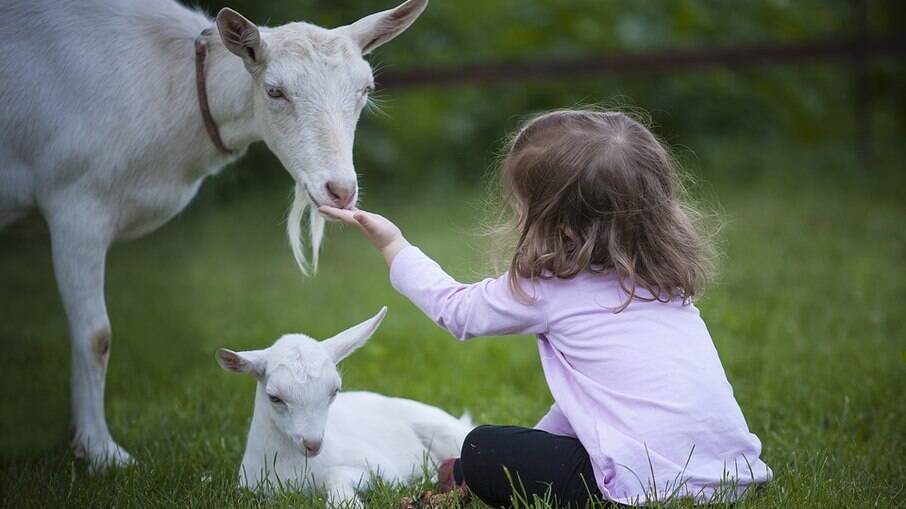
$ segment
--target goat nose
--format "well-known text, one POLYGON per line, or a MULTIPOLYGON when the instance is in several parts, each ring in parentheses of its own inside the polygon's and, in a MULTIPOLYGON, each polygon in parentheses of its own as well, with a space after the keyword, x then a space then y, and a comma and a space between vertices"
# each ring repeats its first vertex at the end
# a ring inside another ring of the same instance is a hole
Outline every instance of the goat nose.
POLYGON ((340 208, 346 208, 351 204, 356 191, 356 185, 354 182, 350 185, 331 181, 326 184, 326 188, 329 195, 333 200, 336 206, 340 208))
POLYGON ((321 440, 303 440, 303 445, 307 454, 311 456, 318 454, 321 448, 322 444, 321 440))

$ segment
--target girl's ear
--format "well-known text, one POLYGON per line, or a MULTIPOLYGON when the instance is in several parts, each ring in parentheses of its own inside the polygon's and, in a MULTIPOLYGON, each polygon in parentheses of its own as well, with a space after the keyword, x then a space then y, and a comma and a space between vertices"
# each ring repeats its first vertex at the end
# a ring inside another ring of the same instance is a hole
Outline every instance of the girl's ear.
POLYGON ((226 370, 235 373, 246 373, 258 376, 263 375, 265 366, 264 354, 265 350, 258 350, 241 352, 237 352, 224 348, 219 348, 216 353, 216 358, 219 365, 226 370))
POLYGON ((375 316, 370 319, 344 331, 329 339, 325 340, 321 343, 326 350, 328 355, 335 364, 337 364, 366 342, 371 337, 378 327, 388 311, 385 305, 375 316))

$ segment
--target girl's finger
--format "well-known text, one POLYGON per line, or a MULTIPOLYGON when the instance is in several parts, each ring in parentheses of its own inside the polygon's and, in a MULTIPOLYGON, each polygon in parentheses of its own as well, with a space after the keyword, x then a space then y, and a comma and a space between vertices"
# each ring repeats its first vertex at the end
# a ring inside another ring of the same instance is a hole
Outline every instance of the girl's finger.
POLYGON ((340 209, 332 207, 326 206, 321 206, 318 210, 322 213, 332 218, 337 219, 345 223, 350 224, 355 224, 357 223, 353 216, 353 212, 344 209, 340 209))
POLYGON ((371 233, 366 229, 366 227, 359 222, 354 220, 351 224, 362 234, 367 238, 370 237, 371 233))
POLYGON ((338 218, 336 211, 337 210, 332 207, 331 207, 323 205, 318 207, 318 211, 321 213, 333 218, 338 218))
POLYGON ((321 206, 318 210, 322 213, 332 218, 337 219, 346 224, 353 226, 366 236, 370 236, 376 233, 376 225, 369 216, 370 214, 366 212, 358 210, 351 210, 343 209, 327 206, 321 206))
POLYGON ((365 232, 369 233, 373 233, 374 228, 374 224, 367 215, 363 212, 356 212, 353 216, 354 220, 362 227, 365 232))

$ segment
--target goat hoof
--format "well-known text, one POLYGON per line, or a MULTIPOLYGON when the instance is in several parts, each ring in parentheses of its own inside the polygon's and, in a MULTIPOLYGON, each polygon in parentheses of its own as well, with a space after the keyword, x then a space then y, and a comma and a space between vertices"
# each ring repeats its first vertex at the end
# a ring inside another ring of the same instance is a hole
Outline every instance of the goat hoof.
POLYGON ((81 458, 86 458, 88 462, 89 472, 93 474, 100 473, 113 468, 121 468, 129 466, 135 463, 133 457, 123 448, 111 440, 109 440, 104 443, 98 444, 89 444, 78 442, 74 442, 73 447, 75 456, 81 458))

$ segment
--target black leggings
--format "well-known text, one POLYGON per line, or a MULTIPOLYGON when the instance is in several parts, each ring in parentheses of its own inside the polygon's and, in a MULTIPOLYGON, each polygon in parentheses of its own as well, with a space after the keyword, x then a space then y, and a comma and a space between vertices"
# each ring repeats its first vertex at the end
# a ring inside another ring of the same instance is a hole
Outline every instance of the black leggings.
POLYGON ((555 435, 540 430, 511 426, 498 426, 484 425, 476 428, 467 435, 459 461, 453 469, 457 483, 464 481, 471 492, 486 504, 501 508, 511 507, 515 488, 517 497, 524 497, 530 506, 535 495, 544 500, 547 496, 555 507, 570 507, 578 509, 585 509, 590 501, 602 501, 602 495, 597 487, 590 459, 585 449, 577 439, 555 435))

